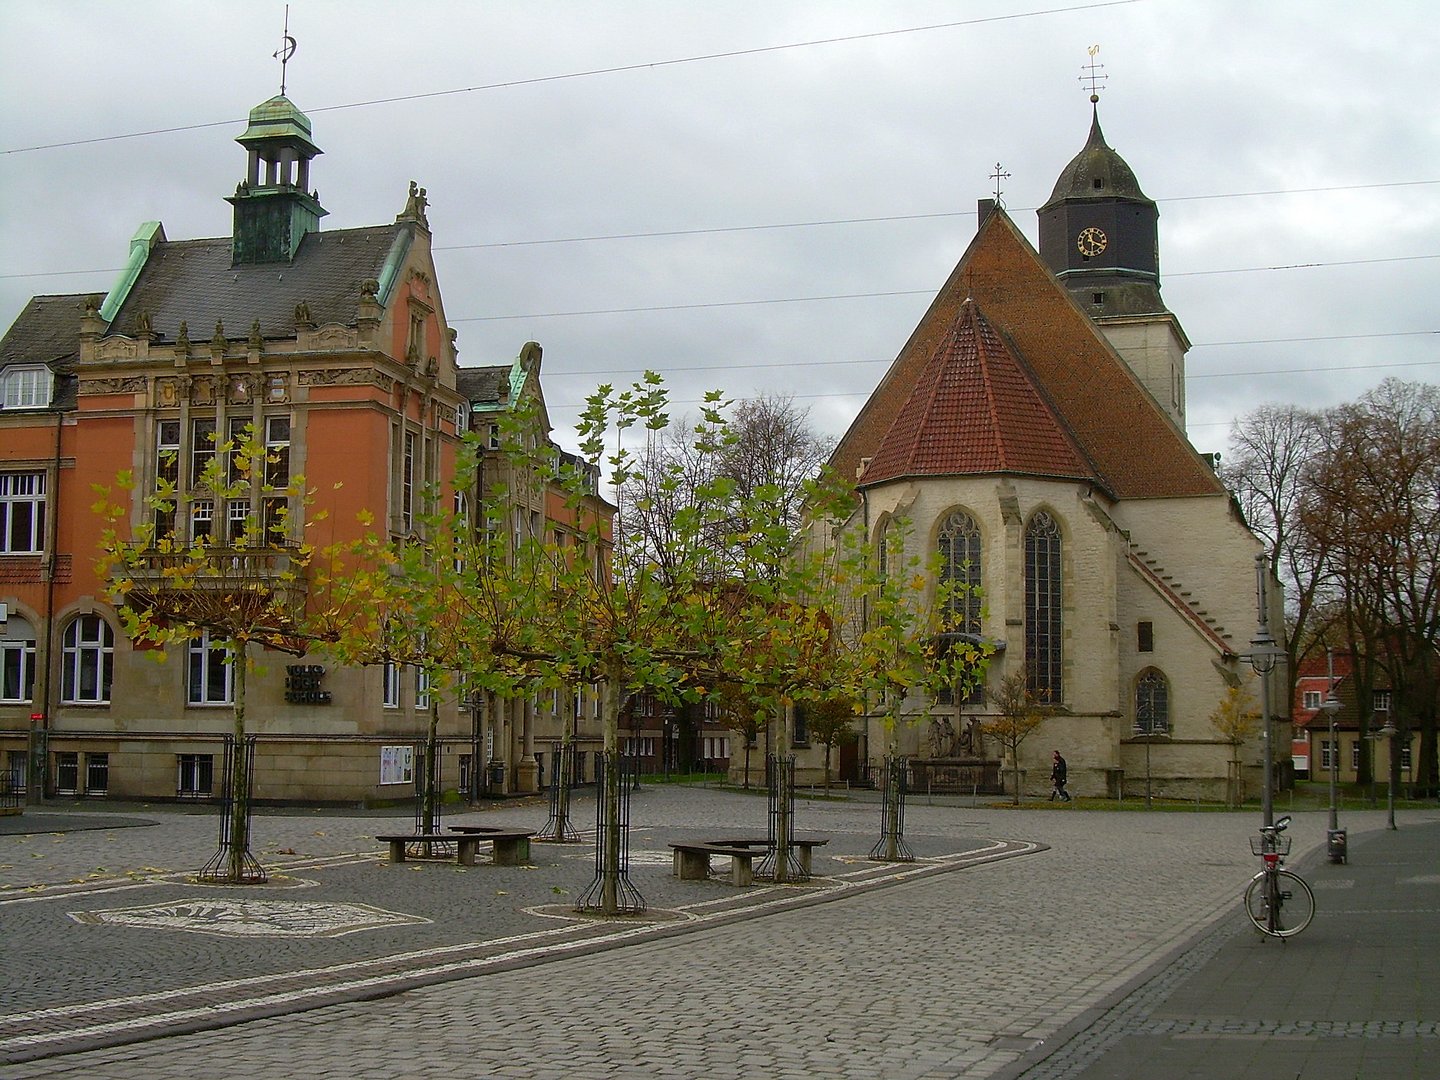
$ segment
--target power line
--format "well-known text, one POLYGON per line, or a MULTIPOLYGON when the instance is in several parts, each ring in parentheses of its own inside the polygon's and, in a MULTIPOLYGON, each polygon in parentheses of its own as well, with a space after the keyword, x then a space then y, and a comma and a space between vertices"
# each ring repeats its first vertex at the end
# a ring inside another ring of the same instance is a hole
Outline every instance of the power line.
MULTIPOLYGON (((976 210, 952 211, 814 220, 807 221, 630 232, 535 239, 434 246, 433 251, 453 251, 584 243, 639 239, 666 238, 865 224, 971 217, 978 215, 976 210)), ((1440 179, 1422 180, 1301 188, 1201 194, 1156 199, 1157 203, 1339 192, 1440 184, 1440 179)), ((1034 212, 1038 207, 1006 208, 1010 213, 1034 212)))
MULTIPOLYGON (((1347 364, 1316 367, 1269 369, 1255 369, 1223 372, 1187 373, 1186 380, 1305 374, 1314 374, 1440 366, 1440 359, 1428 361, 1412 361, 1376 364, 1347 364)), ((639 375, 642 369, 600 369, 568 372, 548 371, 547 379, 606 378, 639 375)), ((703 372, 760 369, 773 369, 778 366, 773 363, 699 365, 668 369, 671 375, 689 375, 703 372)), ((823 367, 880 365, 893 363, 893 358, 829 361, 786 361, 782 366, 787 369, 823 367)), ((866 396, 873 391, 857 391, 798 395, 820 398, 831 397, 866 396)))
MULTIPOLYGON (((1259 376, 1286 376, 1358 371, 1377 371, 1432 366, 1440 366, 1440 360, 1369 365, 1339 365, 1323 367, 1290 368, 1188 375, 1186 379, 1259 376)), ((790 395, 799 400, 818 400, 830 398, 869 398, 873 390, 841 391, 790 395)), ((549 378, 564 378, 639 375, 639 369, 619 369, 611 371, 575 372, 571 373, 551 372, 549 378)), ((672 405, 701 405, 705 399, 669 399, 672 405)), ((549 405, 554 410, 579 409, 585 407, 583 402, 576 404, 565 403, 549 405)), ((1187 428, 1204 428, 1228 425, 1229 421, 1201 424, 1186 424, 1187 428)), ((731 370, 753 367, 771 367, 775 365, 718 365, 720 369, 731 370)), ((675 369, 672 374, 685 374, 693 371, 716 370, 711 367, 675 369)), ((785 367, 825 366, 828 362, 788 363, 785 367)), ((887 363, 890 361, 845 361, 837 363, 887 363)))
MULTIPOLYGON (((635 239, 665 238, 907 221, 972 216, 975 211, 956 211, 817 220, 812 221, 606 234, 560 238, 436 246, 431 249, 438 252, 596 242, 635 239)), ((1413 255, 1354 260, 1300 263, 1168 273, 1166 279, 1184 277, 1277 270, 1318 268, 1435 259, 1440 255, 1413 255)), ((1360 190, 1440 184, 1440 179, 1251 192, 1217 193, 1156 200, 1160 202, 1193 199, 1218 199, 1360 190)), ((41 271, 0 274, 0 280, 109 273, 119 273, 122 267, 80 270, 41 271)))
MULTIPOLYGON (((521 79, 325 106, 309 110, 312 114, 432 99, 493 90, 535 85, 592 77, 775 53, 790 50, 1032 18, 1132 4, 1140 0, 1102 0, 1096 2, 943 23, 734 50, 521 79)), ((0 151, 0 156, 124 140, 245 123, 245 117, 82 139, 77 139, 0 151)))
MULTIPOLYGON (((512 321, 532 319, 581 317, 604 315, 649 313, 832 301, 934 295, 935 289, 884 291, 728 301, 700 302, 681 304, 531 313, 504 315, 457 317, 449 319, 449 323, 512 321)), ((1250 272, 1263 269, 1279 270, 1316 267, 1328 265, 1355 265, 1351 263, 1338 262, 1331 264, 1297 264, 1293 267, 1253 268, 1204 272, 1213 274, 1250 272)), ((1400 257, 1394 260, 1362 260, 1368 262, 1403 261, 1410 259, 1440 258, 1436 255, 1400 257)), ((1315 337, 1317 338, 1273 339, 1302 341, 1321 340, 1335 340, 1339 338, 1315 337)), ((1209 345, 1254 344, 1254 341, 1202 343, 1209 345)), ((1433 333, 1433 331, 1412 331, 1407 333, 1433 333)))

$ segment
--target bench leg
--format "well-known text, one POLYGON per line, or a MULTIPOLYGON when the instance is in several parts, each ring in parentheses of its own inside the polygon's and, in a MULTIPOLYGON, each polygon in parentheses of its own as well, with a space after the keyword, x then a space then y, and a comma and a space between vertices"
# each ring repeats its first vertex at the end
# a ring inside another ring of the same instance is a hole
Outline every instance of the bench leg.
POLYGON ((676 849, 674 853, 674 875, 678 878, 684 880, 703 880, 708 879, 710 866, 710 859, 708 854, 697 852, 689 852, 676 849))
POLYGON ((733 884, 740 887, 750 886, 753 882, 752 856, 732 856, 731 879, 733 884))
POLYGON ((457 863, 461 865, 474 865, 476 861, 476 850, 478 846, 478 839, 470 836, 463 836, 456 839, 457 849, 457 863))
POLYGON ((813 862, 812 849, 810 845, 800 845, 798 843, 795 847, 798 851, 798 861, 802 870, 807 876, 811 875, 813 862))
POLYGON ((517 839, 497 839, 493 841, 493 865, 512 866, 527 865, 530 861, 530 842, 528 837, 517 839))

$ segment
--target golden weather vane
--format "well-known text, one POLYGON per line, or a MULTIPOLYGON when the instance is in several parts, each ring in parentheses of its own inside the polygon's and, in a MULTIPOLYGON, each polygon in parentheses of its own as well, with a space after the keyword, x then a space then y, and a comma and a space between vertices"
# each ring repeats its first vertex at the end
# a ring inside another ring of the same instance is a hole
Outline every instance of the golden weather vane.
POLYGON ((282 33, 282 46, 271 56, 280 60, 282 71, 280 93, 283 97, 286 92, 287 63, 295 53, 297 46, 295 38, 288 34, 288 18, 289 4, 285 8, 284 27, 282 33))
POLYGON ((1092 103, 1098 103, 1099 97, 1099 90, 1103 88, 1101 84, 1108 79, 1108 75, 1102 73, 1105 65, 1096 63, 1096 58, 1100 50, 1100 46, 1096 44, 1089 47, 1090 62, 1086 65, 1082 65, 1083 74, 1079 77, 1079 81, 1089 83, 1090 91, 1090 99, 1092 103))

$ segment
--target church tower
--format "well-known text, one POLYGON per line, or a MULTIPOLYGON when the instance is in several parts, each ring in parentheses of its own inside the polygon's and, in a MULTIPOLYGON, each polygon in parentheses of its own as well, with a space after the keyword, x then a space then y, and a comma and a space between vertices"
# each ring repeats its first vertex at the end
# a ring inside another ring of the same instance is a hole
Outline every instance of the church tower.
POLYGON ((309 191, 311 160, 322 152, 311 140, 311 121, 282 93, 251 109, 247 130, 235 140, 248 150, 247 177, 238 184, 234 195, 227 199, 234 207, 232 266, 290 262, 306 233, 318 231, 320 218, 327 214, 318 201, 318 193, 309 191))
POLYGON ((1047 202, 1039 209, 1039 253, 1079 305, 1098 325, 1167 414, 1183 431, 1185 410, 1184 356, 1190 344, 1174 315, 1167 311, 1160 296, 1158 208, 1144 193, 1128 163, 1106 143, 1098 117, 1098 96, 1091 92, 1092 122, 1085 146, 1062 171, 1047 202))

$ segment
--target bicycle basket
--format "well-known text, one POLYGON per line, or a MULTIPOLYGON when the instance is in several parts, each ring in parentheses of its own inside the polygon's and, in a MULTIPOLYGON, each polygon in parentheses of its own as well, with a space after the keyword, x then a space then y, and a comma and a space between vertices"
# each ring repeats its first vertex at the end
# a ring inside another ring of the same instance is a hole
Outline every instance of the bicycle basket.
POLYGON ((1259 856, 1272 853, 1282 855, 1288 855, 1291 849, 1291 838, 1282 834, 1278 835, 1261 834, 1261 835, 1249 837, 1253 855, 1259 856))

